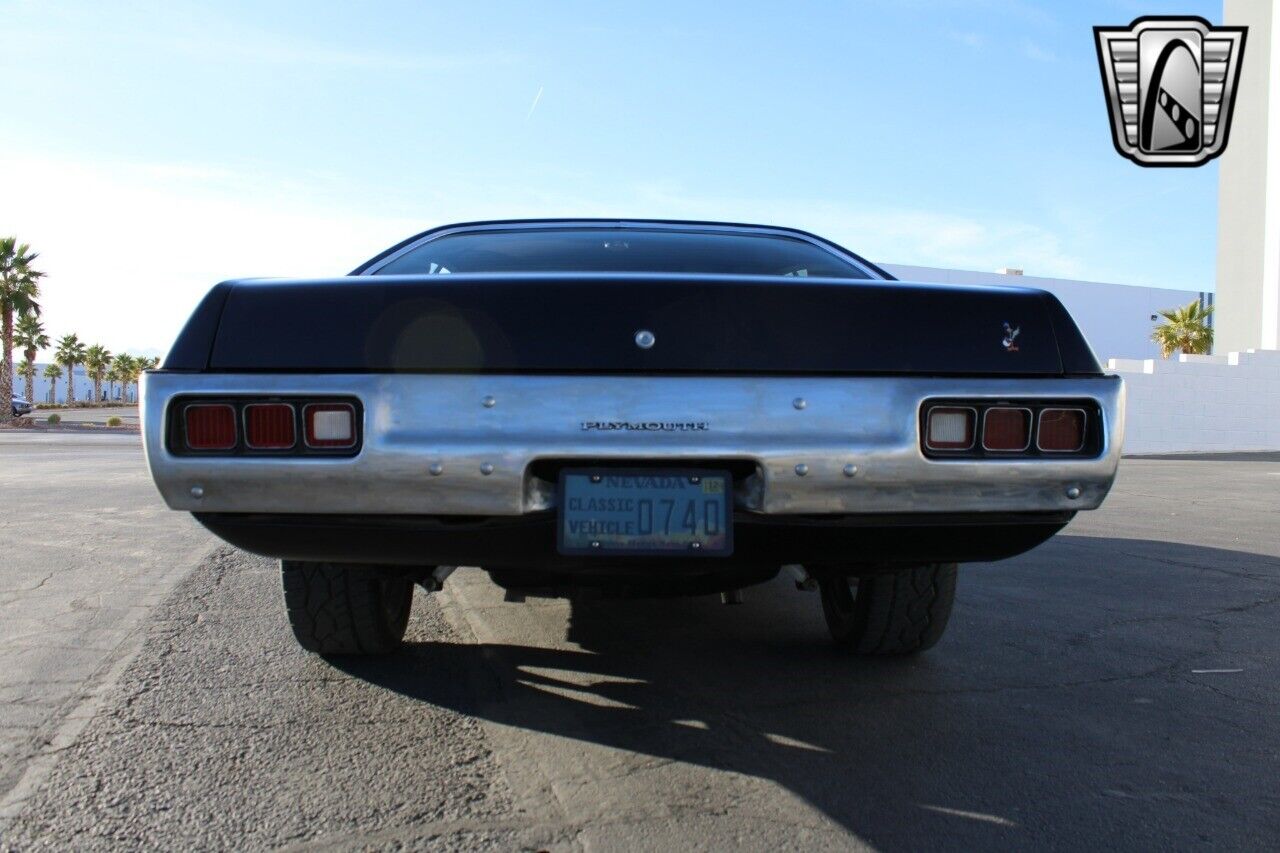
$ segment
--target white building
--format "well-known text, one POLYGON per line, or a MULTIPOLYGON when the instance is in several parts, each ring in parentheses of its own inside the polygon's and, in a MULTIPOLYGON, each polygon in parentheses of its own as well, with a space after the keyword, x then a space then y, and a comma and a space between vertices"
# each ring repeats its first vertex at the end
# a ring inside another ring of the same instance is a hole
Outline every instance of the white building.
MULTIPOLYGON (((65 366, 62 369, 64 374, 56 381, 56 399, 53 394, 54 383, 42 376, 47 363, 37 363, 34 384, 34 399, 30 401, 34 403, 66 402, 68 386, 65 366)), ((75 368, 75 392, 77 402, 89 402, 93 392, 93 383, 81 365, 75 368)), ((14 375, 13 393, 21 398, 25 393, 25 378, 14 375)), ((121 383, 114 384, 114 392, 111 399, 122 399, 121 383)), ((131 384, 128 391, 128 401, 133 402, 134 390, 131 384)), ((102 391, 104 395, 108 393, 107 383, 103 382, 102 391)))
POLYGON ((1058 297, 1081 328, 1097 356, 1104 365, 1109 358, 1143 359, 1159 357, 1159 349, 1150 338, 1160 310, 1183 306, 1192 301, 1200 300, 1212 304, 1214 295, 1209 293, 1022 275, 1018 273, 985 272, 890 264, 878 264, 900 280, 974 285, 1016 285, 1046 290, 1058 297))
MULTIPOLYGON (((1158 310, 1184 305, 1196 299, 1212 304, 1215 294, 1027 276, 1007 273, 989 273, 887 264, 880 265, 902 280, 978 285, 1025 285, 1052 292, 1063 302, 1083 331, 1105 369, 1123 376, 1127 387, 1127 419, 1124 451, 1129 454, 1207 452, 1270 451, 1280 449, 1280 351, 1258 348, 1261 327, 1256 323, 1246 335, 1237 327, 1235 340, 1225 347, 1220 337, 1214 355, 1162 358, 1150 337, 1158 310)), ((1246 298, 1257 321, 1261 308, 1256 287, 1248 294, 1233 294, 1232 299, 1246 298)), ((1235 302, 1235 320, 1249 319, 1235 302)))
POLYGON ((1224 24, 1249 27, 1231 123, 1228 147, 1220 158, 1217 275, 1217 292, 1221 300, 1216 333, 1217 352, 1254 348, 1271 350, 1280 349, 1280 20, 1272 0, 1225 0, 1223 19, 1224 24))

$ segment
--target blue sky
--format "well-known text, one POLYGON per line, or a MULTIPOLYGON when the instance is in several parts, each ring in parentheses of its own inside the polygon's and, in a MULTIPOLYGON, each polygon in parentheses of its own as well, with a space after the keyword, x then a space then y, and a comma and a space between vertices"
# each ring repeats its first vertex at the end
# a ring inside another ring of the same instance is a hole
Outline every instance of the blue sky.
POLYGON ((215 281, 236 276, 338 274, 406 234, 446 221, 531 215, 648 216, 763 221, 812 229, 878 261, 991 270, 1009 264, 1035 274, 1192 289, 1213 289, 1218 168, 1145 170, 1116 155, 1110 140, 1091 32, 1093 24, 1123 25, 1141 14, 1198 14, 1219 23, 1220 2, 1025 2, 1021 0, 917 0, 829 3, 154 3, 0 2, 6 108, 0 127, 0 233, 17 233, 44 253, 46 323, 55 335, 70 330, 118 349, 164 351, 198 297, 215 281))

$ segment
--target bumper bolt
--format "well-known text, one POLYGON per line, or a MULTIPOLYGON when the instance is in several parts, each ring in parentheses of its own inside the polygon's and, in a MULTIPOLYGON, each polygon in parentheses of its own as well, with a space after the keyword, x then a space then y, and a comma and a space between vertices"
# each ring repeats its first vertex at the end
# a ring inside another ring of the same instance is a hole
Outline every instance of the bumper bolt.
POLYGON ((191 497, 198 500, 203 498, 204 492, 202 487, 198 485, 191 487, 190 492, 191 497))
POLYGON ((480 465, 480 471, 483 475, 487 476, 493 473, 495 467, 490 463, 487 462, 480 465))
POLYGON ((792 402, 793 407, 797 410, 801 410, 805 409, 807 405, 807 401, 801 397, 796 397, 792 402))
POLYGON ((601 475, 591 475, 589 480, 593 483, 600 483, 602 478, 601 479, 601 475))
POLYGON ((854 477, 858 471, 858 467, 854 464, 850 463, 845 465, 843 468, 843 474, 847 477, 854 477))
POLYGON ((700 550, 701 546, 700 542, 695 541, 690 544, 690 548, 693 550, 700 550))
POLYGON ((690 476, 690 483, 695 485, 701 483, 701 478, 698 476, 690 476))
POLYGON ((444 469, 442 464, 438 462, 431 464, 428 469, 429 473, 433 476, 438 476, 442 474, 444 469))
POLYGON ((491 408, 495 406, 496 402, 496 398, 492 395, 488 395, 482 398, 482 405, 486 408, 491 408))
POLYGON ((591 543, 591 547, 594 548, 599 548, 601 544, 599 541, 592 541, 591 543))
POLYGON ((802 477, 806 476, 809 470, 808 465, 804 463, 800 463, 795 466, 794 470, 796 475, 802 477))
POLYGON ((1079 498, 1081 494, 1081 490, 1077 487, 1072 486, 1066 490, 1065 494, 1068 499, 1074 500, 1079 498))

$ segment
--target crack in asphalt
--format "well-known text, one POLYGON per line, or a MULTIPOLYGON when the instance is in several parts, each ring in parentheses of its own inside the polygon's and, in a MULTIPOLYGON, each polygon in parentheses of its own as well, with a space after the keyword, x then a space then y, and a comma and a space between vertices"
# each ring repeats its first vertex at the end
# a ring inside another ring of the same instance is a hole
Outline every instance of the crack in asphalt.
POLYGON ((1247 613, 1259 608, 1280 603, 1280 594, 1255 600, 1246 604, 1224 607, 1202 612, 1165 614, 1113 620, 1069 637, 1067 643, 1074 645, 1078 645, 1101 639, 1102 634, 1117 628, 1156 623, 1192 621, 1203 621, 1217 629, 1222 628, 1213 620, 1221 618, 1247 613))
POLYGON ((1221 567, 1193 561, 1181 560, 1156 555, 1120 550, 1114 552, 1120 556, 1151 561, 1166 565, 1191 568, 1198 570, 1244 579, 1280 583, 1280 561, 1262 557, 1259 561, 1273 569, 1271 573, 1235 572, 1221 567))
POLYGON ((0 589, 0 594, 17 594, 33 592, 42 588, 53 577, 56 572, 51 571, 33 586, 25 587, 17 587, 0 589))

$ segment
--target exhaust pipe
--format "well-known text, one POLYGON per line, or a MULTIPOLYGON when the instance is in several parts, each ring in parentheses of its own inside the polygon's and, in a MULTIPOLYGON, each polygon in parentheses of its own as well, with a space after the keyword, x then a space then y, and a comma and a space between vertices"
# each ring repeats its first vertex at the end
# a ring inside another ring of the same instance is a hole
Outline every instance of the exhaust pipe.
POLYGON ((783 567, 795 578, 795 585, 797 590, 806 591, 814 591, 818 589, 818 584, 816 580, 803 565, 797 564, 790 564, 783 567))

